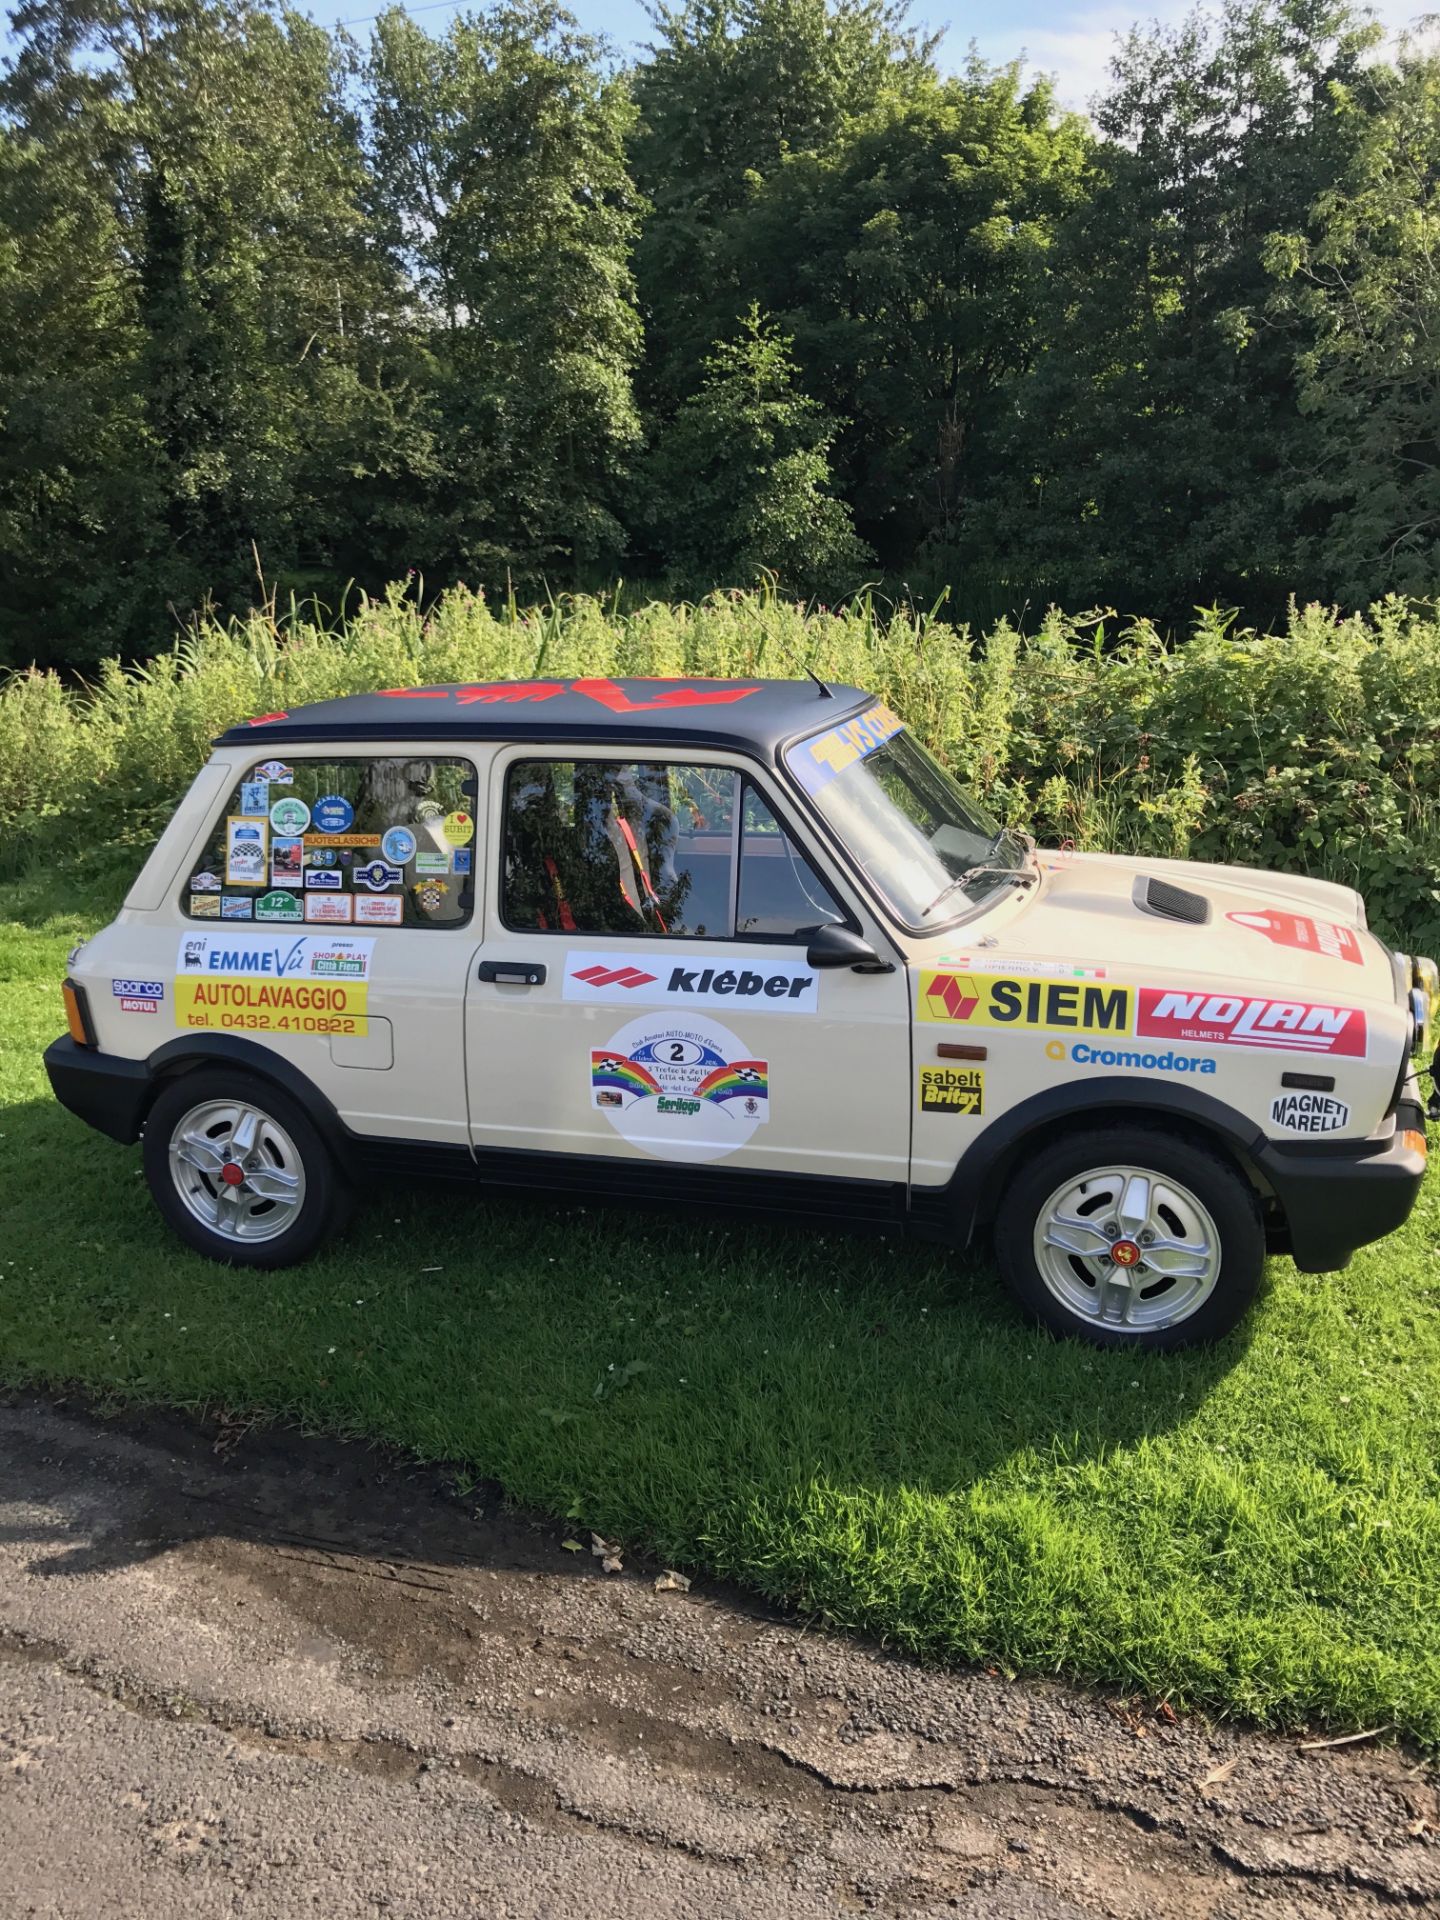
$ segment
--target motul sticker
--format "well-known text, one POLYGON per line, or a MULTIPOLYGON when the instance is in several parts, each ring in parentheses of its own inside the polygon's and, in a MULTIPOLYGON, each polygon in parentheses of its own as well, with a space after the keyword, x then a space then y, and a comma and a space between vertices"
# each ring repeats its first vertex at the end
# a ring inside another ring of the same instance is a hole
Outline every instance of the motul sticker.
POLYGON ((1312 919, 1276 909, 1256 912, 1231 912, 1226 916, 1231 922, 1262 934, 1273 943, 1358 965, 1363 964, 1363 953, 1356 933, 1346 926, 1312 919))
POLYGON ((1271 1124, 1290 1133, 1315 1134, 1337 1131, 1349 1125, 1350 1109, 1347 1104, 1329 1095, 1311 1091, 1283 1093, 1272 1101, 1270 1112, 1271 1124))
POLYGON ((755 1011, 814 1013, 818 1007, 817 975, 802 963, 765 957, 751 962, 718 960, 713 956, 688 956, 664 944, 645 952, 568 952, 562 993, 566 1002, 730 1008, 740 1003, 755 1011))
POLYGON ((1288 999, 1145 988, 1140 991, 1137 1033, 1170 1040, 1365 1057, 1367 1045, 1366 1015, 1359 1009, 1288 999))
POLYGON ((917 1009, 919 1020, 975 1026, 1060 1030, 1089 1033, 1128 1034, 1132 1029, 1134 991, 1130 987, 1037 977, 1012 977, 994 974, 925 972, 921 973, 917 1009))

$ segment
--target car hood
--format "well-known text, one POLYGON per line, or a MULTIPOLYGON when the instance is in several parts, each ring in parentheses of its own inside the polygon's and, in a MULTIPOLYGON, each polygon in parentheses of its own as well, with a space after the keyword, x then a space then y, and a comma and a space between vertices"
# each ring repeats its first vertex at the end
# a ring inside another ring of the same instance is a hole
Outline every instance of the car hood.
POLYGON ((1347 999, 1363 998, 1393 1004, 1397 995, 1391 956, 1381 942, 1365 930, 1363 902, 1355 891, 1323 881, 1214 864, 1042 850, 1038 855, 1044 884, 1029 906, 1015 918, 1002 942, 1004 951, 1100 965, 1118 979, 1128 965, 1196 981, 1248 981, 1347 999), (1151 882, 1178 889, 1209 908, 1203 924, 1179 919, 1154 911, 1151 882))

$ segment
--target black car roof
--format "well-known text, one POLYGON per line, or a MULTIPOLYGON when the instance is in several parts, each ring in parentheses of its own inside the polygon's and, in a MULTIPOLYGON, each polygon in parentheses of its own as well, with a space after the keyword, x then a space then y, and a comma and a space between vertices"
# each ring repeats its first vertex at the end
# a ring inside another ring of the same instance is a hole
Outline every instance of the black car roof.
POLYGON ((344 697, 258 717, 229 728, 215 745, 253 744, 262 753, 268 743, 383 741, 389 739, 503 739, 507 741, 593 741, 718 746, 772 756, 783 742, 871 704, 874 697, 853 686, 821 687, 811 680, 701 679, 544 679, 400 689, 344 697))

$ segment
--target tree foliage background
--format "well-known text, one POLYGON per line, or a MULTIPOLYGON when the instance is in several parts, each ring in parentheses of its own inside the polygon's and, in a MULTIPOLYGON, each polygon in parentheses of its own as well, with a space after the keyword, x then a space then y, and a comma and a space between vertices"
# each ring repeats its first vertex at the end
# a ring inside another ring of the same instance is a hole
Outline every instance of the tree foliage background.
POLYGON ((1370 17, 1344 0, 1226 0, 1177 27, 1133 31, 1090 118, 1059 112, 1046 79, 976 61, 950 74, 892 0, 687 0, 655 10, 653 45, 628 70, 551 0, 500 3, 432 33, 397 7, 361 43, 263 0, 24 0, 0 88, 0 661, 71 664, 156 651, 200 610, 237 611, 278 587, 328 602, 397 578, 531 596, 624 578, 682 595, 774 574, 786 591, 831 601, 872 580, 982 622, 1064 601, 1186 623, 1195 604, 1232 604, 1263 625, 1295 594, 1359 607, 1391 590, 1428 597, 1440 579, 1440 63, 1419 45, 1383 52, 1370 17))

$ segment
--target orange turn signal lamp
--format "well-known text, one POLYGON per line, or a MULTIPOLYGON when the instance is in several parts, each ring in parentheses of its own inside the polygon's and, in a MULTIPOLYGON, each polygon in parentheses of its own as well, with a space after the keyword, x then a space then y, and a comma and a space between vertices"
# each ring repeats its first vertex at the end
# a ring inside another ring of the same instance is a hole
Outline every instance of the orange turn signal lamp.
POLYGON ((1427 1134, 1422 1130, 1414 1129, 1405 1129, 1402 1134, 1402 1143, 1408 1149, 1419 1153, 1422 1159, 1426 1158, 1428 1150, 1427 1134))
POLYGON ((95 1047, 97 1043, 89 1012, 85 991, 67 978, 61 986, 70 1037, 80 1046, 95 1047))

